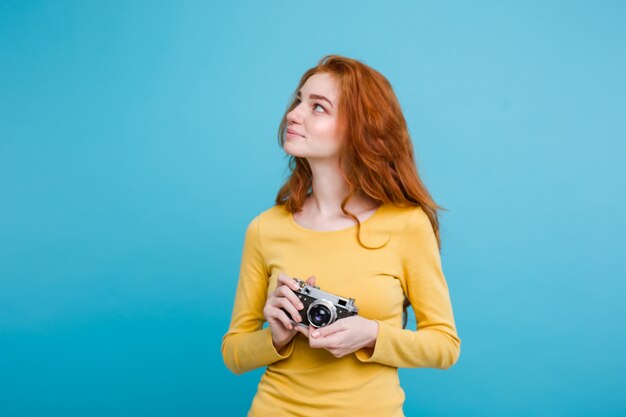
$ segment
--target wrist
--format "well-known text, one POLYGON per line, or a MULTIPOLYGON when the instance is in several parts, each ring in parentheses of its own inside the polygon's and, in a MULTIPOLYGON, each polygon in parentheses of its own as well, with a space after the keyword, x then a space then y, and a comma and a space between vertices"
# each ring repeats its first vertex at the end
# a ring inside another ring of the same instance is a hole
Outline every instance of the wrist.
POLYGON ((272 336, 272 343, 276 351, 279 352, 287 347, 293 338, 293 335, 286 337, 276 338, 273 334, 272 336))
POLYGON ((273 337, 272 339, 272 343, 276 351, 278 352, 284 348, 288 343, 288 340, 278 340, 273 337))
POLYGON ((379 326, 378 322, 374 320, 370 320, 370 335, 368 344, 365 346, 368 348, 374 348, 376 344, 378 333, 379 326))

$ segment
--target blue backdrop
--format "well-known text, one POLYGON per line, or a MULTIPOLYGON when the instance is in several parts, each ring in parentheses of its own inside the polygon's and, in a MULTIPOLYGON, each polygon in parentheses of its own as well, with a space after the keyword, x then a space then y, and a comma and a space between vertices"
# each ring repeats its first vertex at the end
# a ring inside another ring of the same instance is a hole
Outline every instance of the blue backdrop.
POLYGON ((449 370, 401 369, 407 416, 626 416, 623 378, 626 371, 626 260, 625 160, 626 152, 626 5, 621 1, 401 2, 346 1, 290 2, 125 2, 1 1, 0 14, 0 416, 170 416, 245 415, 262 371, 236 376, 224 367, 219 347, 230 317, 245 227, 256 214, 270 206, 286 172, 286 160, 276 141, 277 126, 301 74, 331 52, 363 60, 387 76, 398 94, 415 144, 419 168, 436 201, 448 209, 442 216, 443 262, 463 347, 459 363, 449 370))

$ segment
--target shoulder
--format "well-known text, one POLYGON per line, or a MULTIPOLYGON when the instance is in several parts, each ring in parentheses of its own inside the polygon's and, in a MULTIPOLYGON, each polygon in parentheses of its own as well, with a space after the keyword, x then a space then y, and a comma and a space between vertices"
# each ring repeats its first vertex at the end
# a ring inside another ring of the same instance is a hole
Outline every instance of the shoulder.
POLYGON ((275 205, 257 214, 248 224, 247 229, 249 233, 259 233, 263 229, 271 229, 280 226, 286 222, 290 221, 290 214, 284 206, 275 205))
POLYGON ((409 208, 400 208, 397 212, 397 223, 398 241, 400 252, 409 258, 413 259, 416 253, 421 253, 423 257, 430 253, 433 257, 437 257, 439 252, 436 234, 429 217, 425 210, 421 207, 411 207, 409 208))
POLYGON ((255 216, 251 223, 256 222, 264 224, 270 223, 281 222, 289 220, 290 213, 286 210, 285 206, 279 205, 275 205, 261 212, 255 216))
POLYGON ((421 207, 415 206, 400 206, 385 204, 372 216, 371 220, 367 219, 362 225, 361 236, 371 247, 381 247, 391 240, 397 242, 401 245, 408 240, 417 236, 426 234, 430 234, 434 235, 429 219, 425 211, 421 207))
POLYGON ((425 210, 419 206, 414 206, 410 207, 393 207, 390 211, 392 220, 388 220, 399 245, 400 251, 411 253, 417 249, 434 248, 438 248, 437 238, 429 217, 425 210))
POLYGON ((387 206, 385 211, 388 224, 400 234, 422 231, 432 230, 432 226, 428 216, 422 207, 418 206, 403 207, 393 206, 387 206))

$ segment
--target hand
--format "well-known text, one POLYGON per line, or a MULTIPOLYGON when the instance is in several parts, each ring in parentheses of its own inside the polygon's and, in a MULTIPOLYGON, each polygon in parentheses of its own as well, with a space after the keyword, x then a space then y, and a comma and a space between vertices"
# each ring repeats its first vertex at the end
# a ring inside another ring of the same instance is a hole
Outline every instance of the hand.
POLYGON ((315 348, 323 348, 327 350, 336 357, 340 358, 363 348, 374 348, 378 334, 378 324, 376 321, 367 319, 360 316, 353 316, 341 319, 325 327, 317 328, 310 326, 301 333, 308 335, 310 347, 315 348))
MULTIPOLYGON (((295 321, 299 322, 303 321, 298 311, 304 308, 298 297, 293 291, 298 289, 299 287, 295 280, 285 274, 280 273, 278 277, 278 281, 276 289, 271 293, 267 300, 263 310, 264 316, 269 325, 272 336, 272 341, 277 351, 286 346, 296 334, 302 326, 293 325, 289 317, 281 308, 284 308, 295 321)), ((310 285, 314 285, 315 281, 315 277, 311 276, 305 281, 310 285)))

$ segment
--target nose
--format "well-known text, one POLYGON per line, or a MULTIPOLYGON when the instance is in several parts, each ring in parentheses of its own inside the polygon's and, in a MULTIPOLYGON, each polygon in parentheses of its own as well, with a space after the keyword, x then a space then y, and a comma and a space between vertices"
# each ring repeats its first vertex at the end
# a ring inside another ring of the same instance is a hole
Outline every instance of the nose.
POLYGON ((302 123, 302 119, 301 108, 300 103, 297 105, 289 112, 288 113, 286 117, 287 121, 291 124, 292 123, 298 124, 302 123))

